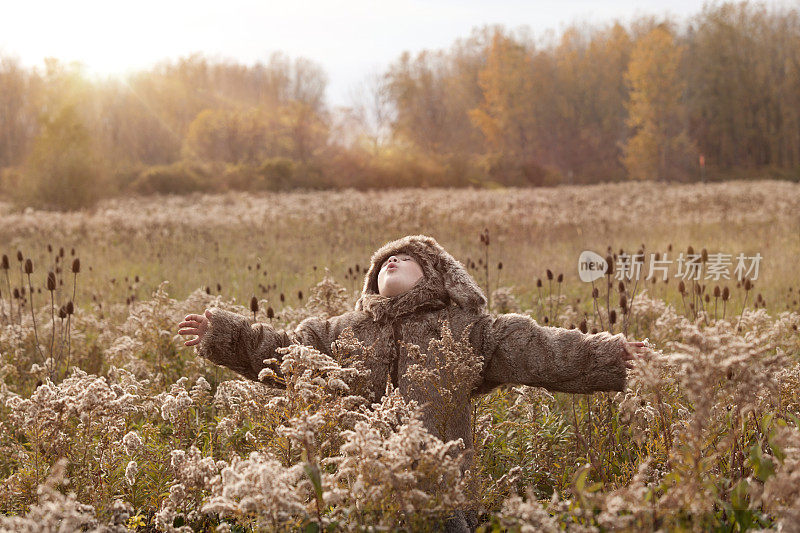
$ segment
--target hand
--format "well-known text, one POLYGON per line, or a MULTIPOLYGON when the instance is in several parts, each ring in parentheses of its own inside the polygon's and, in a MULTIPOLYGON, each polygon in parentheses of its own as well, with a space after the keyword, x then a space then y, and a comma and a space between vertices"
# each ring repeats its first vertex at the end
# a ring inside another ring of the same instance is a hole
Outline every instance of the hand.
POLYGON ((204 315, 190 314, 185 317, 183 322, 179 323, 179 328, 185 328, 178 331, 179 335, 196 335, 197 338, 185 341, 184 346, 193 346, 200 343, 210 326, 210 318, 213 316, 210 310, 206 308, 204 315))
POLYGON ((639 341, 630 342, 626 341, 624 345, 625 349, 625 353, 623 356, 623 360, 626 368, 630 369, 634 367, 634 362, 643 354, 649 350, 645 342, 639 341))

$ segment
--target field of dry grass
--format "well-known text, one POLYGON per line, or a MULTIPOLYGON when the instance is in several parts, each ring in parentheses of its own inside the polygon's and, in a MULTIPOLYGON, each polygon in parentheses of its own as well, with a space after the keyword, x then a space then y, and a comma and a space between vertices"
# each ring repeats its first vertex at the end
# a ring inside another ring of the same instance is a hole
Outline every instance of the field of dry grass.
MULTIPOLYGON (((76 249, 85 266, 81 302, 93 294, 106 300, 124 301, 132 293, 123 279, 139 275, 138 297, 148 296, 162 280, 170 280, 169 294, 180 298, 203 286, 244 303, 253 295, 276 302, 280 293, 291 299, 320 280, 326 266, 337 281, 357 291, 361 276, 348 274, 350 269, 367 264, 370 254, 384 242, 406 234, 431 234, 460 261, 478 263, 485 253, 478 237, 485 227, 490 230, 490 290, 509 285, 523 301, 533 299, 537 278, 543 278, 547 269, 564 275, 565 291, 577 297, 590 291, 578 280, 577 263, 581 250, 593 250, 605 256, 608 248, 633 253, 643 246, 647 254, 673 250, 668 257, 674 259, 691 245, 697 252, 763 255, 756 286, 771 311, 785 309, 785 292, 799 276, 796 259, 800 254, 800 185, 776 181, 671 186, 648 183, 486 191, 433 189, 369 192, 347 191, 276 194, 137 198, 107 201, 90 213, 13 212, 8 205, 0 205, 0 249, 12 257, 19 249, 37 265, 47 261, 46 244, 76 249)), ((677 291, 651 286, 658 296, 677 297, 677 291)), ((674 290, 677 281, 674 264, 669 278, 674 290)), ((486 285, 483 266, 473 272, 486 285)))
POLYGON ((109 200, 90 212, 57 214, 0 207, 0 253, 5 254, 0 283, 0 530, 178 531, 371 530, 436 530, 452 508, 476 508, 486 531, 792 530, 800 520, 800 314, 797 260, 800 256, 800 184, 765 181, 681 186, 641 183, 517 190, 418 190, 171 197, 109 200), (626 392, 585 395, 554 394, 528 387, 506 387, 475 400, 475 469, 462 479, 452 455, 458 444, 442 442, 425 430, 415 409, 395 393, 372 405, 357 393, 358 371, 311 349, 295 346, 284 355, 287 392, 265 388, 198 358, 176 332, 183 315, 216 306, 254 317, 247 303, 257 295, 256 320, 291 329, 304 316, 338 314, 353 306, 370 253, 388 240, 413 232, 432 235, 488 287, 494 312, 522 311, 547 324, 593 331, 608 328, 652 341, 652 353, 631 371, 626 392), (622 258, 622 252, 668 253, 671 259, 692 247, 695 252, 762 255, 757 280, 685 281, 682 293, 672 264, 669 282, 597 281, 598 295, 577 277, 578 255, 585 249, 622 258), (489 244, 479 238, 488 228, 489 244))

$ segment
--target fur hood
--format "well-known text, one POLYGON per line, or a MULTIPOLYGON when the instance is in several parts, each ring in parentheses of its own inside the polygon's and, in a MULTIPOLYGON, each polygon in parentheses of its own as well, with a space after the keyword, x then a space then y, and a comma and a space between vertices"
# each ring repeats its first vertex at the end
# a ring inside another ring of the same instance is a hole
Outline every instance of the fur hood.
POLYGON ((454 304, 465 310, 480 314, 486 312, 486 297, 461 263, 454 258, 432 238, 424 235, 411 235, 385 244, 372 255, 370 266, 365 276, 362 294, 356 304, 355 309, 364 311, 370 314, 376 322, 381 322, 400 316, 422 311, 442 308, 454 304), (381 296, 378 292, 378 275, 382 263, 391 256, 404 252, 415 258, 422 268, 423 277, 411 290, 392 298, 381 296))

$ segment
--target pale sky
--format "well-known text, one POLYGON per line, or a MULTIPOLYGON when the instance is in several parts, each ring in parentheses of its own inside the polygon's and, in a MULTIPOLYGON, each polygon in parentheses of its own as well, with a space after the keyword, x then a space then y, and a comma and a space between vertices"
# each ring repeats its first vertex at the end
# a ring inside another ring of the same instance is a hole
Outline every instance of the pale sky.
MULTIPOLYGON (((42 66, 45 56, 83 63, 91 75, 123 75, 130 71, 148 68, 163 59, 175 59, 198 51, 210 58, 231 59, 244 63, 266 62, 272 52, 281 51, 293 58, 301 56, 319 63, 328 75, 328 100, 331 105, 348 105, 353 91, 370 72, 381 71, 404 51, 449 48, 457 38, 468 38, 473 28, 489 24, 501 24, 512 30, 527 25, 536 39, 550 29, 558 34, 573 22, 600 26, 618 20, 625 23, 641 15, 671 16, 680 20, 701 12, 703 0, 672 0, 668 8, 663 0, 564 0, 560 2, 533 0, 449 0, 427 1, 337 0, 281 1, 230 0, 213 2, 193 0, 0 0, 0 54, 17 57, 27 66, 42 66)), ((768 3, 782 5, 778 0, 768 3)))

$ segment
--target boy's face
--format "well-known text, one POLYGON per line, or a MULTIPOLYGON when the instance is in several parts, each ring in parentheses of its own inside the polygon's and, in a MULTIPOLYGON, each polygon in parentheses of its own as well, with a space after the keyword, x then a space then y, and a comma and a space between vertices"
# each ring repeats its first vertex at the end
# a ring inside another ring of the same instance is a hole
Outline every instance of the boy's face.
POLYGON ((383 296, 390 297, 396 296, 404 293, 413 287, 423 276, 422 268, 416 260, 408 254, 401 253, 391 256, 385 260, 381 266, 378 276, 378 284, 379 294, 383 296))

